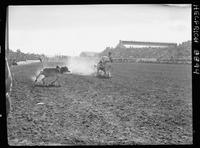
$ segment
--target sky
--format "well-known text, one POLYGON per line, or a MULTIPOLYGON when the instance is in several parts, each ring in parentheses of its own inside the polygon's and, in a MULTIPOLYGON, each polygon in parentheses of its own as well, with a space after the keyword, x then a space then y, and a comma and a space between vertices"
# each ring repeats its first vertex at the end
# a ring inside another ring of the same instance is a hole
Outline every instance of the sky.
POLYGON ((45 5, 41 6, 40 5, 34 6, 29 5, 25 6, 9 6, 9 48, 15 51, 19 49, 23 52, 30 53, 44 54, 48 56, 59 55, 78 56, 83 51, 101 52, 107 47, 115 47, 119 42, 119 40, 141 41, 156 42, 167 42, 180 43, 191 39, 191 5, 162 5, 158 4, 154 5, 151 4, 145 5, 128 4, 130 5, 61 5, 49 6, 45 5))

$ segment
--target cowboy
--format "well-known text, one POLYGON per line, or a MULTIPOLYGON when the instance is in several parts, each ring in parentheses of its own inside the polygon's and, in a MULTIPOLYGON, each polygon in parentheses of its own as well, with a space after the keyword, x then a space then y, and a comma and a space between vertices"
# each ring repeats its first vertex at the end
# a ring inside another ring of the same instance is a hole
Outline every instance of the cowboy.
POLYGON ((104 72, 105 75, 106 73, 106 64, 110 62, 111 64, 113 61, 111 56, 111 52, 108 52, 108 56, 102 56, 98 64, 97 65, 97 73, 98 75, 100 70, 104 72))

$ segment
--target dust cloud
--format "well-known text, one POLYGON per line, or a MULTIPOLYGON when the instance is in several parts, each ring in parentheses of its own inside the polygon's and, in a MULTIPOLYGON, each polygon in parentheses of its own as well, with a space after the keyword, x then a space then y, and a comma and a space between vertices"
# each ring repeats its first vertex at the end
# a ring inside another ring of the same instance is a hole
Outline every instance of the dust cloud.
MULTIPOLYGON (((91 75, 95 73, 96 71, 95 65, 98 63, 99 58, 95 57, 70 57, 66 60, 64 60, 57 62, 59 61, 52 61, 48 63, 43 63, 43 67, 47 68, 54 67, 54 69, 57 65, 62 66, 67 66, 71 74, 86 75, 91 75)), ((38 76, 40 72, 43 68, 38 68, 30 77, 31 80, 35 82, 36 76, 38 76)), ((45 76, 41 75, 38 79, 38 82, 45 76)))
POLYGON ((67 62, 66 64, 69 69, 71 72, 71 73, 83 75, 90 75, 94 73, 95 73, 96 69, 95 69, 94 65, 96 65, 98 61, 98 58, 88 57, 70 57, 67 62))

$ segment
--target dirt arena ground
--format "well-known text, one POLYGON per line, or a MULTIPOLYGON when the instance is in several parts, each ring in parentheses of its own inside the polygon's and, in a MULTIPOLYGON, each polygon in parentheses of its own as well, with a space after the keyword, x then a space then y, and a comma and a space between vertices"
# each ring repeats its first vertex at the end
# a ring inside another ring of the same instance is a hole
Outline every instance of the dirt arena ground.
POLYGON ((37 69, 42 67, 40 63, 35 63, 24 65, 14 66, 10 69, 14 75, 14 84, 11 96, 12 102, 12 109, 8 119, 8 140, 10 145, 101 145, 114 144, 121 145, 126 144, 130 145, 141 144, 192 144, 192 98, 191 69, 191 65, 171 64, 155 64, 135 63, 113 64, 112 79, 101 79, 93 76, 73 75, 66 74, 61 76, 59 81, 61 85, 60 87, 32 87, 33 82, 31 79, 37 69))

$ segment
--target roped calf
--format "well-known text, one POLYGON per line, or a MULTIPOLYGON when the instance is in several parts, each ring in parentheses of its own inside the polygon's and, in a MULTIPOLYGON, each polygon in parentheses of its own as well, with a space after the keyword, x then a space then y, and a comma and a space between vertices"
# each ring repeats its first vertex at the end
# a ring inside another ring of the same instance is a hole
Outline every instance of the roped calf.
POLYGON ((45 77, 43 78, 42 79, 43 84, 44 86, 45 82, 44 80, 49 77, 53 77, 56 76, 56 79, 52 82, 51 83, 51 84, 55 83, 58 79, 60 75, 66 72, 70 72, 66 66, 62 67, 56 66, 56 68, 44 68, 39 74, 36 78, 35 83, 37 82, 38 78, 42 75, 45 77))

